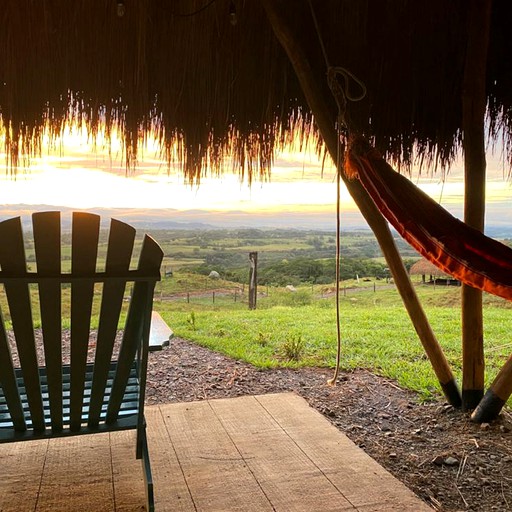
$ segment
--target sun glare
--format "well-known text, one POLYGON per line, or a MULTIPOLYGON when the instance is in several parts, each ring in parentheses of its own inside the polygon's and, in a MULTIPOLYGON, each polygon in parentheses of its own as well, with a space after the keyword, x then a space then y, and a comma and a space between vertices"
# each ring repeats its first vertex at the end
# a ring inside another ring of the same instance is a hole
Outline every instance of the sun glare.
MULTIPOLYGON (((47 137, 40 157, 32 159, 28 167, 18 168, 14 177, 7 171, 0 179, 0 199, 3 205, 46 205, 85 209, 103 208, 196 210, 221 212, 256 212, 262 215, 281 213, 292 214, 333 212, 334 217, 336 199, 335 166, 328 157, 323 162, 312 148, 294 148, 276 155, 269 182, 254 181, 250 187, 229 169, 219 177, 202 177, 200 186, 190 186, 179 171, 168 173, 167 163, 161 159, 157 141, 149 137, 141 148, 137 165, 133 172, 127 175, 121 139, 114 134, 109 142, 103 133, 99 133, 95 141, 88 137, 85 128, 67 127, 62 136, 53 140, 47 137)), ((464 190, 460 165, 456 165, 445 180, 423 176, 414 181, 430 196, 457 215, 461 215, 464 190)), ((498 166, 497 159, 489 155, 487 194, 489 209, 497 207, 503 216, 503 206, 510 203, 511 184, 504 178, 503 167, 498 166)), ((357 208, 344 186, 341 192, 341 212, 356 212, 357 208)))
MULTIPOLYGON (((157 142, 149 136, 141 150, 138 165, 132 174, 127 175, 120 138, 114 135, 110 141, 100 132, 95 141, 88 137, 85 128, 67 127, 62 136, 52 140, 47 135, 41 157, 32 159, 28 167, 18 169, 14 178, 7 174, 1 178, 0 196, 3 204, 43 204, 81 208, 107 207, 120 208, 170 208, 182 210, 197 209, 213 209, 218 211, 237 210, 298 210, 317 205, 319 209, 331 208, 335 201, 334 167, 328 163, 323 168, 322 163, 312 151, 301 152, 297 150, 280 154, 272 171, 271 181, 263 183, 256 181, 250 187, 229 170, 219 177, 202 177, 200 186, 190 186, 180 173, 167 173, 167 163, 161 159, 157 142)), ((346 208, 354 209, 352 199, 346 192, 343 198, 346 208)))

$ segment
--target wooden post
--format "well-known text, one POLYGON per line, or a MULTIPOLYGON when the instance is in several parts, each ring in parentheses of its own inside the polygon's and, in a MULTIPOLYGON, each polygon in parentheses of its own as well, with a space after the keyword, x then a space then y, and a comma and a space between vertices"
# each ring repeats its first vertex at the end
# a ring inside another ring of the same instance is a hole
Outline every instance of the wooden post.
POLYGON ((489 422, 496 418, 512 393, 512 357, 511 355, 498 374, 483 398, 476 407, 471 416, 472 421, 480 423, 489 422))
MULTIPOLYGON (((388 225, 362 186, 358 181, 348 181, 342 172, 342 178, 349 192, 374 233, 384 255, 391 273, 413 324, 448 401, 455 406, 461 406, 461 398, 455 379, 444 354, 428 322, 399 253, 388 225)), ((276 36, 286 52, 294 68, 323 139, 334 163, 337 159, 338 141, 336 126, 337 110, 326 80, 325 69, 321 73, 314 70, 306 48, 302 45, 300 36, 289 23, 289 2, 285 0, 261 0, 276 36)))
MULTIPOLYGON (((484 231, 486 161, 485 154, 485 132, 484 121, 486 105, 486 67, 491 15, 491 0, 471 0, 469 4, 468 25, 468 40, 464 76, 462 101, 463 111, 463 139, 465 186, 464 211, 464 221, 473 228, 484 231)), ((462 397, 464 409, 470 410, 475 408, 483 396, 485 365, 484 361, 483 332, 482 292, 463 283, 461 293, 463 373, 462 386, 462 397)))
POLYGON ((249 255, 250 264, 249 285, 249 309, 253 310, 256 309, 257 291, 257 260, 258 252, 250 252, 249 255))

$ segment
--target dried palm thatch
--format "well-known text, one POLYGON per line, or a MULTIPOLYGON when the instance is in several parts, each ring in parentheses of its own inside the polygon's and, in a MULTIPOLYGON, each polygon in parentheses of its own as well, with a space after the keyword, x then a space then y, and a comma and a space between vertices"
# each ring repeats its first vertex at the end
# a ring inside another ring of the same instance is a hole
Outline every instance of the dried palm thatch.
MULTIPOLYGON (((137 143, 152 133, 159 140, 168 161, 182 166, 190 180, 197 180, 208 169, 219 173, 226 158, 231 158, 242 174, 267 176, 275 151, 293 140, 305 143, 318 140, 312 117, 290 62, 279 45, 259 0, 3 0, 0 15, 0 113, 7 155, 14 170, 20 157, 39 153, 43 131, 57 137, 67 123, 84 123, 93 138, 102 129, 108 135, 117 130, 124 140, 127 164, 133 163, 137 155, 137 143)), ((363 100, 350 106, 350 125, 371 137, 379 149, 396 162, 408 166, 413 162, 415 148, 427 163, 449 164, 461 144, 461 94, 466 42, 466 2, 462 0, 313 0, 290 1, 290 19, 299 29, 319 80, 325 81, 327 65, 346 67, 363 81, 368 92, 363 100), (318 19, 318 31, 313 22, 311 5, 318 19)), ((487 82, 490 135, 503 134, 509 159, 512 152, 512 73, 507 62, 512 52, 512 42, 508 35, 511 6, 507 0, 494 0, 487 82)), ((331 98, 334 123, 338 109, 331 98)))
POLYGON ((424 276, 428 275, 433 276, 439 278, 450 278, 450 276, 441 270, 429 261, 423 258, 412 265, 409 272, 412 275, 420 275, 424 276))

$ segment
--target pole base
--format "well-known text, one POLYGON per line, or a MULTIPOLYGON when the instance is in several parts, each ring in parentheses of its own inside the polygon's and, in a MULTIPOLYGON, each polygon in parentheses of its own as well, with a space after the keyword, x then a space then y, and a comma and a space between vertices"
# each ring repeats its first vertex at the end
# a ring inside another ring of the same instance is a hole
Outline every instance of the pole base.
POLYGON ((483 397, 483 389, 462 389, 462 406, 464 411, 474 410, 479 404, 483 397))
POLYGON ((506 401, 502 399, 494 393, 492 389, 489 389, 476 408, 471 415, 471 420, 478 423, 487 423, 495 419, 499 414, 506 401))
POLYGON ((460 408, 462 405, 462 398, 456 382, 455 378, 454 378, 446 383, 440 383, 441 387, 446 398, 449 404, 456 408, 460 408))

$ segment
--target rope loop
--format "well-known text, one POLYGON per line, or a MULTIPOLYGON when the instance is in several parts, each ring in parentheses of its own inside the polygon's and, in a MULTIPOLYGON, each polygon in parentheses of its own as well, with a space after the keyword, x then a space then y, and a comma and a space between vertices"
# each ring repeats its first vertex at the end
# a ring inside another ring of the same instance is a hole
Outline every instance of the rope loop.
POLYGON ((347 100, 353 102, 361 101, 366 96, 367 92, 365 84, 346 68, 339 66, 329 66, 327 73, 327 78, 328 84, 338 107, 338 124, 340 128, 342 125, 346 126, 346 114, 347 100), (352 93, 350 89, 351 82, 354 82, 361 91, 358 95, 352 93), (341 83, 339 77, 343 77, 343 83, 341 83))
POLYGON ((312 4, 312 0, 308 0, 309 5, 313 21, 327 70, 327 76, 328 84, 335 99, 338 107, 338 130, 343 126, 347 126, 346 119, 346 106, 347 100, 354 102, 362 100, 367 95, 367 89, 364 83, 346 68, 339 66, 331 66, 316 14, 312 4), (355 82, 361 91, 359 95, 353 95, 350 91, 350 85, 351 81, 355 82), (339 76, 343 77, 344 81, 343 85, 340 85, 339 76))
POLYGON ((328 70, 328 78, 331 80, 337 80, 338 75, 344 78, 345 85, 343 89, 346 98, 350 101, 354 102, 361 101, 366 96, 367 92, 366 86, 363 81, 358 78, 351 72, 347 69, 341 66, 335 67, 331 66, 328 70), (351 81, 355 82, 361 91, 359 95, 354 95, 350 93, 350 83, 351 81))
POLYGON ((337 196, 336 207, 336 324, 337 351, 335 368, 333 377, 327 381, 329 385, 335 386, 340 369, 341 355, 342 350, 341 337, 340 304, 340 274, 341 252, 340 236, 341 234, 341 193, 340 189, 341 185, 341 144, 340 137, 343 125, 348 131, 349 129, 346 118, 347 100, 354 102, 362 100, 366 96, 367 90, 365 84, 349 71, 345 68, 331 66, 315 12, 313 8, 312 0, 308 0, 312 17, 327 70, 327 77, 328 85, 335 100, 338 108, 337 127, 337 143, 336 166, 337 170, 336 179, 337 196), (360 95, 355 95, 350 92, 350 85, 351 81, 355 82, 361 90, 360 95), (339 81, 339 76, 343 77, 343 84, 339 81))

